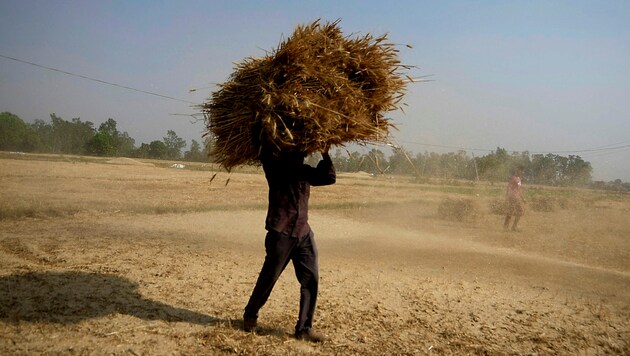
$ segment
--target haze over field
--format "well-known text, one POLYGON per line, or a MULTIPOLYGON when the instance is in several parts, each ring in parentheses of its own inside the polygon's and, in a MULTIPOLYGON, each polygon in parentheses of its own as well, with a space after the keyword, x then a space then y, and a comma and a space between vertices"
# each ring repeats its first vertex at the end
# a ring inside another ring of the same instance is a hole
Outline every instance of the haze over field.
POLYGON ((242 314, 264 257, 264 228, 267 194, 265 177, 258 167, 229 174, 213 171, 213 165, 193 162, 184 169, 172 169, 166 161, 94 157, 0 153, 0 254, 0 354, 219 354, 428 355, 573 355, 630 354, 630 251, 628 247, 630 198, 626 195, 594 190, 527 186, 529 202, 518 233, 502 230, 503 217, 491 208, 504 197, 504 185, 447 186, 420 184, 405 176, 375 177, 358 173, 341 173, 333 186, 313 187, 309 220, 315 231, 320 258, 320 284, 315 327, 331 337, 329 341, 315 345, 297 340, 292 336, 300 290, 291 266, 285 270, 260 314, 258 333, 242 331, 242 314), (449 202, 469 202, 464 211, 449 202))
POLYGON ((30 122, 36 119, 47 120, 51 112, 67 120, 76 117, 99 124, 111 117, 140 144, 162 138, 171 129, 187 140, 199 139, 204 130, 202 122, 191 122, 189 115, 199 111, 193 106, 206 100, 215 86, 228 78, 235 62, 273 50, 299 24, 319 19, 334 21, 340 17, 342 30, 348 34, 388 34, 392 41, 400 44, 402 63, 419 66, 416 76, 430 75, 434 81, 410 85, 405 101, 408 105, 404 113, 393 113, 400 130, 394 138, 408 150, 446 152, 462 149, 480 156, 497 148, 535 153, 575 154, 592 163, 594 180, 630 180, 630 99, 630 24, 630 3, 619 1, 589 2, 448 2, 404 1, 393 4, 381 1, 257 2, 223 1, 195 1, 169 2, 158 5, 150 1, 118 2, 80 1, 0 1, 0 111, 9 111, 30 122), (170 97, 151 95, 30 65, 15 59, 170 97))

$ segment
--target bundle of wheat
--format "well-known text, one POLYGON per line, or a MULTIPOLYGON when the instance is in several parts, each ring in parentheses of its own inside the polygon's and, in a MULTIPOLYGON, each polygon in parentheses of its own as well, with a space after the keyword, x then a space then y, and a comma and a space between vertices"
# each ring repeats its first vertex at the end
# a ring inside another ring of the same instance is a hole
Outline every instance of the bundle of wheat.
POLYGON ((241 164, 257 164, 262 151, 273 153, 292 151, 312 153, 334 145, 341 145, 352 142, 363 143, 386 143, 393 124, 383 114, 398 109, 407 82, 412 79, 403 73, 411 67, 400 64, 397 57, 398 51, 393 44, 387 42, 387 36, 374 37, 370 35, 354 38, 344 36, 338 26, 338 21, 324 24, 316 21, 311 24, 298 26, 292 35, 264 58, 248 58, 238 64, 228 81, 220 85, 207 102, 200 106, 206 120, 207 134, 214 140, 211 154, 216 161, 228 169, 241 164))

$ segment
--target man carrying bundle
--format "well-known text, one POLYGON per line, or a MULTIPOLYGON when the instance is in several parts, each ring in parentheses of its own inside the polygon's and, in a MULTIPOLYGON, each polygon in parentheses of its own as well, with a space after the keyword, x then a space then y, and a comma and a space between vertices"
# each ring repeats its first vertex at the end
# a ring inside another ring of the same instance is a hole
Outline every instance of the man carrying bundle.
POLYGON ((269 186, 269 205, 266 223, 267 234, 265 242, 266 258, 244 314, 244 329, 250 331, 256 327, 258 312, 267 300, 276 281, 290 260, 293 262, 301 288, 300 311, 295 331, 298 338, 321 342, 325 337, 312 329, 312 321, 316 303, 318 278, 316 249, 307 214, 310 185, 332 185, 336 179, 334 167, 327 153, 331 145, 342 146, 349 143, 388 143, 390 128, 396 128, 385 113, 399 108, 407 83, 414 80, 406 73, 412 66, 402 65, 397 57, 398 51, 385 35, 375 37, 369 34, 355 37, 345 36, 338 26, 339 21, 322 23, 318 20, 310 24, 297 26, 292 35, 262 58, 249 57, 237 64, 228 81, 219 85, 219 89, 213 92, 210 100, 200 106, 206 120, 207 133, 213 140, 211 155, 214 161, 228 170, 243 164, 257 165, 262 163, 269 186), (303 163, 305 155, 323 151, 323 159, 315 169, 303 163))
POLYGON ((289 261, 293 262, 297 279, 300 284, 300 301, 298 321, 295 327, 295 338, 319 343, 327 338, 324 335, 315 331, 312 326, 318 291, 318 257, 313 233, 308 223, 308 203, 310 192, 310 186, 320 186, 334 184, 336 180, 336 172, 327 150, 321 154, 323 158, 315 168, 303 163, 306 154, 299 152, 272 154, 264 154, 261 160, 269 188, 268 211, 265 224, 267 232, 265 243, 266 256, 255 286, 244 312, 244 331, 253 331, 257 325, 258 312, 267 301, 276 282, 287 265, 289 261))

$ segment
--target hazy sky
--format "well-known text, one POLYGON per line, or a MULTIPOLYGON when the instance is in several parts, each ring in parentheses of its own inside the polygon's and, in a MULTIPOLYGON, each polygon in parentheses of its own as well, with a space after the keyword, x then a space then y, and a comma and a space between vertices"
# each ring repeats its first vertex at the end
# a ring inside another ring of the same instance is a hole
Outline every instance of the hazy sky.
POLYGON ((432 75, 433 82, 411 84, 407 92, 405 113, 391 114, 400 129, 393 137, 411 152, 452 152, 461 147, 478 157, 498 148, 536 153, 577 154, 594 165, 594 179, 630 181, 630 1, 234 1, 54 1, 0 0, 0 55, 184 100, 176 101, 87 80, 0 57, 0 111, 10 111, 26 121, 48 120, 51 112, 67 120, 78 117, 97 126, 108 118, 116 119, 120 131, 127 131, 139 144, 162 139, 170 128, 183 138, 201 141, 204 125, 180 114, 198 113, 193 104, 208 100, 214 83, 224 82, 233 70, 233 64, 251 56, 263 56, 266 50, 271 50, 297 26, 319 18, 330 21, 341 19, 340 27, 347 34, 388 34, 391 41, 413 47, 400 46, 402 63, 418 66, 415 75, 432 75))

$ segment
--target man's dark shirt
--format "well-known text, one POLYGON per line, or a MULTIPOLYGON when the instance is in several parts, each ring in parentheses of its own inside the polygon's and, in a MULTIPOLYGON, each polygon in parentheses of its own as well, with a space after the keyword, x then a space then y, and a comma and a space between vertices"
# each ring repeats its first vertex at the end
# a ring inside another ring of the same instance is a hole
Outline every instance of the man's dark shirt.
POLYGON ((318 186, 334 184, 336 180, 336 173, 332 162, 328 154, 323 154, 323 158, 315 168, 303 163, 303 156, 276 157, 263 159, 263 167, 269 188, 269 203, 265 226, 266 230, 277 232, 292 237, 304 237, 311 231, 308 222, 308 203, 310 192, 310 186, 318 186))

